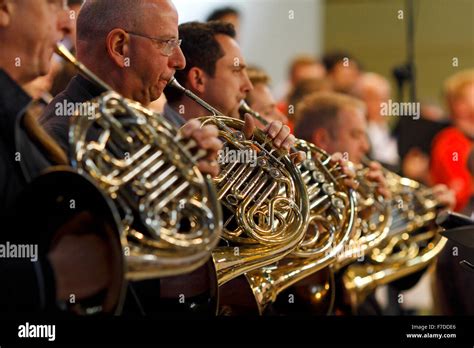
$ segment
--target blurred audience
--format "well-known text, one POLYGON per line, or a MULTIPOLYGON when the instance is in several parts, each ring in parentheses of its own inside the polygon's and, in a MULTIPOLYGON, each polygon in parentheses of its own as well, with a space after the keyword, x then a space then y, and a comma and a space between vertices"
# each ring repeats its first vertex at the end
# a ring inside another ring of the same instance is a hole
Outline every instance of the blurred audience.
POLYGON ((473 146, 474 134, 474 69, 459 72, 447 79, 444 86, 444 93, 450 114, 450 118, 452 122, 452 126, 445 129, 438 134, 433 141, 431 154, 430 171, 431 177, 434 183, 443 183, 447 185, 455 191, 457 200, 456 210, 461 211, 465 208, 470 198, 473 194, 474 188, 471 175, 467 167, 467 163, 469 152, 473 146))
POLYGON ((240 42, 240 29, 241 15, 239 11, 235 8, 231 7, 223 7, 215 9, 212 13, 210 13, 206 20, 207 22, 211 21, 215 21, 217 20, 232 24, 236 32, 236 40, 240 42))
POLYGON ((446 114, 440 105, 432 100, 425 100, 420 102, 420 118, 415 119, 411 118, 399 118, 394 130, 398 143, 398 150, 401 161, 401 174, 428 185, 432 184, 429 169, 431 144, 435 136, 442 130, 449 125, 446 114))
POLYGON ((397 140, 393 134, 389 124, 390 118, 382 115, 382 103, 388 103, 391 96, 391 90, 390 85, 387 79, 380 75, 375 73, 363 73, 353 87, 353 94, 362 100, 366 104, 367 110, 367 132, 371 146, 370 157, 389 167, 392 170, 397 170, 400 158, 398 153, 397 140))
POLYGON ((326 75, 326 70, 323 64, 313 56, 305 54, 301 54, 294 57, 289 66, 288 75, 288 80, 282 91, 278 92, 277 90, 275 93, 277 98, 282 100, 278 104, 279 110, 290 117, 294 110, 290 110, 289 97, 298 83, 302 80, 307 79, 324 79, 326 75))
POLYGON ((288 115, 290 123, 294 124, 298 122, 296 118, 298 114, 297 110, 298 106, 305 96, 317 92, 327 92, 332 91, 332 87, 330 81, 327 79, 309 78, 300 80, 294 87, 288 98, 288 115))
POLYGON ((309 55, 300 55, 295 57, 290 66, 289 74, 291 86, 294 87, 299 81, 310 78, 321 79, 326 76, 326 70, 323 64, 317 59, 309 55))
POLYGON ((420 114, 422 119, 428 120, 436 122, 442 122, 446 120, 447 118, 443 109, 439 104, 433 101, 429 100, 424 100, 426 101, 421 101, 420 110, 420 114))
POLYGON ((351 55, 347 52, 339 51, 335 51, 324 55, 322 60, 327 72, 327 75, 333 85, 334 91, 342 93, 349 93, 353 88, 360 76, 361 72, 361 67, 359 62, 351 55))

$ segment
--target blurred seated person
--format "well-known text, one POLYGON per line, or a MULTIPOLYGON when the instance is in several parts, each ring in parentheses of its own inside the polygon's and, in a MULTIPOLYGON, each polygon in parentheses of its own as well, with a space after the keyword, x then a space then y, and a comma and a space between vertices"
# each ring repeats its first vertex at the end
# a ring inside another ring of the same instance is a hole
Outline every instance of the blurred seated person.
POLYGON ((399 158, 397 140, 393 135, 389 123, 389 117, 382 115, 381 111, 382 109, 381 104, 389 101, 391 94, 391 89, 388 81, 381 75, 374 73, 364 73, 358 80, 353 89, 353 94, 364 102, 367 107, 367 132, 371 146, 370 155, 371 158, 382 163, 390 169, 396 171, 399 164, 399 158))
POLYGON ((420 115, 422 119, 428 120, 436 122, 443 122, 447 120, 447 116, 444 111, 442 107, 437 103, 433 101, 429 100, 424 100, 426 101, 421 101, 420 110, 420 115))
POLYGON ((291 61, 288 73, 288 80, 285 85, 280 88, 280 91, 275 91, 275 96, 279 101, 278 106, 279 110, 285 114, 290 116, 291 113, 289 109, 289 97, 297 84, 304 79, 324 79, 326 75, 326 70, 323 64, 316 58, 310 55, 303 54, 297 56, 291 61))
POLYGON ((471 175, 467 167, 467 163, 469 152, 473 145, 474 135, 474 69, 459 72, 446 80, 444 87, 444 94, 450 113, 450 118, 452 122, 452 126, 445 129, 436 136, 433 142, 431 152, 430 174, 434 183, 443 183, 455 191, 457 200, 456 210, 461 211, 465 208, 474 192, 474 187, 471 175))
POLYGON ((342 93, 350 93, 361 74, 361 68, 360 64, 352 55, 347 52, 339 51, 335 51, 324 55, 322 60, 327 72, 327 76, 332 83, 335 91, 342 93))
POLYGON ((398 121, 396 126, 394 132, 398 140, 398 151, 401 162, 401 174, 427 185, 431 185, 431 180, 429 167, 430 161, 431 144, 435 136, 446 127, 449 125, 443 110, 438 104, 432 101, 422 101, 420 105, 420 119, 403 118, 398 121))
POLYGON ((289 122, 293 125, 299 121, 295 117, 298 115, 297 108, 299 104, 303 99, 307 95, 317 92, 328 92, 332 91, 332 87, 331 82, 327 79, 323 79, 310 78, 306 79, 302 79, 295 85, 288 98, 288 114, 289 122))
POLYGON ((430 101, 422 101, 420 107, 420 119, 405 118, 400 119, 396 126, 395 131, 398 138, 398 149, 401 160, 401 166, 402 174, 415 180, 428 185, 432 183, 429 169, 431 145, 435 136, 446 127, 450 125, 442 108, 436 102, 430 101))
MULTIPOLYGON (((277 107, 276 102, 270 90, 270 77, 262 69, 255 67, 249 67, 247 70, 248 76, 254 88, 248 92, 245 100, 252 109, 257 112, 269 122, 274 121, 279 121, 288 126, 288 119, 277 107)), ((255 120, 259 128, 263 128, 259 121, 255 120)))

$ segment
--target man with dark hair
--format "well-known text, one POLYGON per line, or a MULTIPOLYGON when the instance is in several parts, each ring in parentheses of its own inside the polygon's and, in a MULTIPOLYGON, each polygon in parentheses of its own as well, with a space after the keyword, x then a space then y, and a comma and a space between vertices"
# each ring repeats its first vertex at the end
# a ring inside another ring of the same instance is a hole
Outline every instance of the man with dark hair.
POLYGON ((336 51, 324 55, 322 60, 327 72, 327 76, 331 81, 336 92, 345 93, 350 93, 360 75, 361 69, 360 63, 352 56, 348 52, 336 51))
MULTIPOLYGON (((183 70, 176 72, 175 77, 180 84, 214 107, 225 115, 237 116, 240 103, 253 88, 247 74, 245 61, 241 53, 240 48, 235 39, 235 32, 232 24, 217 21, 205 23, 192 22, 179 25, 179 35, 183 39, 182 50, 186 58, 187 64, 183 70)), ((165 93, 168 103, 165 107, 165 114, 170 119, 188 120, 194 118, 209 115, 209 111, 203 107, 173 88, 166 88, 165 93)), ((290 129, 278 121, 273 121, 264 129, 272 139, 275 146, 284 148, 288 150, 293 145, 295 138, 290 133, 290 129)), ((253 127, 254 122, 253 118, 249 117, 245 120, 253 127)))
MULTIPOLYGON (((247 75, 245 62, 234 39, 236 34, 234 28, 231 24, 218 21, 206 23, 193 22, 181 24, 179 28, 179 33, 183 41, 181 48, 186 58, 186 68, 175 72, 175 77, 184 87, 189 88, 198 95, 203 94, 202 98, 211 105, 226 115, 232 114, 238 106, 239 101, 243 99, 252 87, 247 75), (227 54, 226 60, 223 59, 227 52, 223 51, 228 47, 233 50, 234 55, 227 54), (224 78, 234 73, 239 73, 239 79, 224 78), (222 66, 222 72, 215 71, 222 66), (205 93, 200 92, 202 91, 205 83, 205 93), (225 48, 220 43, 226 44, 225 48), (196 87, 192 88, 195 83, 196 87)), ((178 105, 183 105, 186 112, 181 113, 186 120, 192 117, 208 115, 208 111, 204 110, 194 102, 183 96, 181 92, 173 88, 166 88, 165 93, 169 105, 178 110, 178 105), (199 115, 192 113, 195 109, 200 109, 199 115)), ((165 105, 165 114, 170 111, 165 105)))

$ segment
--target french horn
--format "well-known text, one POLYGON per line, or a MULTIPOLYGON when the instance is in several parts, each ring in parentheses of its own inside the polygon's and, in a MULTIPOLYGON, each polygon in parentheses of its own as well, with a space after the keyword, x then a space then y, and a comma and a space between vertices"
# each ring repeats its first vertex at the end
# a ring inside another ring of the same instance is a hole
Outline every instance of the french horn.
POLYGON ((392 198, 390 202, 391 208, 391 222, 388 233, 382 242, 370 249, 363 262, 357 262, 349 265, 342 275, 342 281, 353 311, 362 303, 369 293, 378 286, 387 284, 423 269, 431 263, 441 251, 446 243, 446 239, 440 235, 440 229, 436 224, 436 218, 440 205, 434 196, 431 189, 413 180, 398 175, 385 169, 384 172, 392 198))
POLYGON ((334 271, 337 271, 357 259, 361 259, 373 248, 381 243, 388 235, 392 221, 392 204, 377 192, 377 183, 369 182, 366 178, 369 168, 367 163, 363 165, 356 166, 356 177, 359 183, 360 183, 356 191, 357 209, 357 215, 354 232, 349 242, 338 256, 334 266, 334 271))
POLYGON ((187 273, 198 268, 210 258, 212 249, 218 244, 222 226, 221 208, 212 182, 197 169, 196 162, 203 154, 192 152, 197 144, 192 140, 183 139, 177 129, 164 119, 136 102, 127 99, 116 93, 79 61, 63 45, 58 45, 56 52, 81 73, 104 90, 104 94, 88 102, 93 114, 77 114, 72 119, 69 138, 72 166, 82 174, 91 178, 114 203, 122 224, 121 239, 124 254, 126 258, 126 276, 128 280, 137 281, 187 273))
MULTIPOLYGON (((291 253, 275 263, 247 272, 245 275, 256 301, 259 313, 263 314, 269 305, 277 300, 278 295, 295 284, 322 269, 332 264, 348 242, 353 231, 356 213, 356 202, 355 193, 344 184, 345 175, 337 163, 331 162, 331 156, 321 149, 311 143, 298 139, 294 147, 294 151, 303 151, 306 155, 306 159, 298 166, 308 193, 310 210, 308 227, 302 240, 291 253)), ((250 108, 243 100, 240 106, 241 114, 248 113, 265 125, 268 123, 260 114, 250 108)), ((317 295, 313 298, 318 301, 317 295)))
POLYGON ((221 173, 213 180, 217 190, 217 196, 222 205, 224 218, 222 240, 220 245, 214 249, 212 254, 216 268, 219 286, 252 270, 280 260, 295 249, 303 240, 309 220, 309 202, 308 193, 299 169, 292 163, 288 155, 274 147, 262 130, 255 129, 251 137, 246 139, 243 131, 245 122, 235 118, 227 117, 172 79, 168 86, 177 89, 209 111, 213 115, 199 118, 203 125, 208 124, 215 125, 224 144, 223 153, 252 154, 252 161, 245 160, 241 161, 224 156, 220 159, 221 173))

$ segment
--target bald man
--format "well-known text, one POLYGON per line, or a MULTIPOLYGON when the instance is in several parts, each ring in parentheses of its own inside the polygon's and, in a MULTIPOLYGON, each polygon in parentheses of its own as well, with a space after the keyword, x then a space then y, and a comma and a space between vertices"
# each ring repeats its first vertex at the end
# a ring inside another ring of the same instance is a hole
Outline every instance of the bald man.
MULTIPOLYGON (((185 60, 180 48, 180 41, 178 37, 178 15, 173 4, 167 0, 89 0, 82 6, 77 19, 77 56, 87 67, 116 91, 125 97, 137 101, 146 106, 160 97, 169 80, 177 70, 185 68, 185 60)), ((66 151, 69 147, 69 115, 57 114, 56 106, 66 103, 82 103, 97 97, 104 91, 79 73, 62 93, 58 94, 48 106, 41 120, 45 128, 66 151)), ((197 164, 202 172, 217 175, 218 171, 217 158, 217 151, 221 149, 222 143, 217 137, 217 129, 213 126, 200 127, 200 123, 194 120, 185 125, 183 131, 184 135, 194 138, 200 147, 207 151, 208 156, 197 164)))

